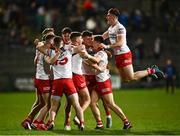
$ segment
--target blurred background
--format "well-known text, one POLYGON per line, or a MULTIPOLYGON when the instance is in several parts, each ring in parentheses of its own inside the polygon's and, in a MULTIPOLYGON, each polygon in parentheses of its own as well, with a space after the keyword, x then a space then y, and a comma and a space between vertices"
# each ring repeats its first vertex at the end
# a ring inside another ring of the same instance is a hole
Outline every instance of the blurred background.
MULTIPOLYGON (((60 35, 61 29, 66 26, 69 26, 74 31, 82 31, 86 29, 93 31, 94 34, 101 34, 106 31, 108 27, 106 23, 105 16, 106 13, 109 8, 114 7, 118 8, 120 11, 119 21, 127 28, 127 42, 133 54, 133 60, 134 70, 140 70, 148 67, 154 64, 158 65, 161 69, 165 69, 167 59, 171 59, 172 63, 176 70, 176 79, 175 83, 177 87, 180 85, 179 80, 180 74, 179 70, 180 66, 179 60, 180 58, 180 1, 178 0, 0 0, 0 91, 9 91, 34 90, 33 83, 33 78, 35 74, 35 68, 33 62, 35 54, 35 48, 33 44, 34 39, 40 37, 41 31, 46 27, 54 27, 56 35, 60 35)), ((158 81, 154 80, 150 77, 145 78, 140 81, 132 83, 121 83, 113 61, 110 61, 110 67, 112 78, 114 88, 128 88, 161 87, 165 86, 165 81, 163 80, 158 81)))

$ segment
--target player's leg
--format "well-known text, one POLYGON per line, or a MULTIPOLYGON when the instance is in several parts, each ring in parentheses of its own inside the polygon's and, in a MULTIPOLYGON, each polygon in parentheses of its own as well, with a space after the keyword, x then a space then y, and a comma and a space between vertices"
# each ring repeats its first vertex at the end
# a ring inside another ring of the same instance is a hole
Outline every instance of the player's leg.
POLYGON ((80 130, 83 130, 84 128, 84 116, 83 111, 79 103, 79 101, 78 94, 76 93, 74 93, 70 95, 69 94, 68 98, 70 101, 76 112, 76 115, 80 121, 80 127, 79 125, 80 130))
POLYGON ((106 128, 111 128, 112 126, 112 119, 110 109, 104 101, 103 99, 102 99, 104 110, 105 108, 106 116, 106 128))
POLYGON ((31 129, 31 126, 30 126, 34 119, 34 118, 40 110, 44 105, 44 103, 41 93, 40 95, 36 89, 36 99, 32 107, 30 112, 27 117, 23 120, 21 124, 23 128, 24 127, 26 129, 31 129))
POLYGON ((164 73, 160 70, 156 66, 151 68, 148 68, 145 70, 138 71, 134 72, 132 64, 122 67, 120 67, 118 68, 120 75, 122 79, 122 80, 127 81, 135 81, 140 80, 140 79, 149 75, 151 75, 156 78, 162 78, 164 77, 164 73))
POLYGON ((91 110, 96 121, 96 129, 103 129, 103 125, 102 120, 100 115, 100 111, 98 105, 99 97, 96 91, 92 90, 91 93, 91 103, 90 104, 91 110))
POLYGON ((131 64, 129 65, 128 65, 124 67, 118 68, 120 74, 122 79, 125 81, 134 81, 135 79, 135 81, 140 79, 144 77, 149 75, 148 70, 145 70, 134 72, 132 64, 131 64))
POLYGON ((103 82, 98 82, 97 91, 101 96, 108 107, 117 114, 124 123, 124 129, 127 129, 131 127, 131 126, 127 118, 123 112, 120 107, 119 107, 115 104, 112 92, 112 87, 111 80, 109 79, 103 82))
POLYGON ((36 118, 33 122, 31 126, 34 128, 32 129, 46 130, 46 128, 44 122, 45 119, 48 112, 50 108, 50 93, 44 93, 43 92, 42 97, 45 103, 44 108, 43 106, 39 112, 38 116, 36 118))
POLYGON ((65 115, 64 128, 66 130, 71 130, 70 122, 71 110, 71 103, 69 99, 67 98, 69 97, 66 97, 65 110, 65 115))
POLYGON ((58 80, 54 80, 52 86, 51 100, 50 104, 51 102, 51 106, 49 112, 49 116, 48 120, 47 127, 48 130, 52 130, 54 128, 55 124, 55 120, 57 113, 58 110, 60 106, 60 101, 63 94, 63 83, 61 79, 56 79, 58 80))
POLYGON ((121 108, 114 102, 113 94, 111 93, 107 94, 106 94, 102 96, 103 99, 111 110, 115 112, 117 116, 118 115, 120 117, 124 124, 123 130, 124 129, 128 129, 132 126, 131 125, 128 120, 121 108))
POLYGON ((118 69, 122 80, 127 81, 135 81, 147 76, 150 75, 155 78, 164 78, 164 73, 155 65, 151 66, 153 67, 148 68, 145 70, 138 71, 134 72, 132 64, 132 56, 131 52, 127 52, 129 53, 125 53, 120 55, 116 55, 115 57, 116 65, 118 69))
MULTIPOLYGON (((78 92, 79 100, 79 102, 84 113, 85 109, 86 110, 90 103, 90 97, 88 89, 86 85, 86 81, 84 76, 76 74, 73 74, 73 81, 74 85, 76 88, 78 92)), ((80 122, 79 121, 76 115, 73 120, 74 122, 74 124, 79 125, 80 122)))
POLYGON ((51 98, 51 107, 49 111, 49 117, 47 125, 47 129, 50 130, 52 130, 54 128, 55 124, 55 120, 58 108, 60 104, 60 101, 61 97, 56 95, 52 95, 51 98))
POLYGON ((31 111, 28 115, 28 117, 30 117, 31 119, 35 119, 34 118, 40 110, 45 104, 45 103, 42 97, 42 94, 38 93, 38 91, 36 91, 36 100, 33 106, 32 107, 31 111))
POLYGON ((80 104, 82 108, 83 112, 87 109, 89 105, 91 100, 90 99, 90 95, 87 87, 83 88, 82 89, 78 91, 79 98, 80 100, 80 104))
MULTIPOLYGON (((87 88, 88 87, 85 87, 83 88, 78 91, 79 101, 81 107, 83 111, 84 112, 88 107, 90 103, 90 97, 89 92, 87 88)), ((79 125, 80 123, 79 119, 78 119, 76 115, 73 120, 75 125, 79 125)))

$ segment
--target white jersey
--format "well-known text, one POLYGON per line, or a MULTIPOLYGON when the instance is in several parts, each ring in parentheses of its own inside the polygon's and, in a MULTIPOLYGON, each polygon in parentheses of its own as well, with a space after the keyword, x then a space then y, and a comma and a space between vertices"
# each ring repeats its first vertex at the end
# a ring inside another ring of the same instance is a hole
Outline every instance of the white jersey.
MULTIPOLYGON (((85 63, 82 63, 82 71, 84 75, 95 75, 95 69, 91 67, 85 63)), ((85 50, 89 53, 87 54, 89 54, 93 56, 94 54, 93 50, 90 48, 85 50)), ((84 60, 86 60, 85 58, 84 60)))
POLYGON ((99 82, 103 82, 110 78, 109 70, 107 69, 108 61, 108 56, 106 52, 104 51, 100 51, 98 52, 93 56, 97 57, 97 56, 101 58, 101 59, 98 65, 100 67, 104 67, 102 68, 106 67, 104 68, 106 69, 101 72, 97 71, 96 74, 96 81, 99 82))
POLYGON ((111 25, 108 29, 109 39, 111 44, 112 44, 116 43, 117 39, 118 34, 119 35, 123 36, 123 41, 124 41, 121 47, 119 47, 113 48, 115 56, 116 55, 123 54, 129 52, 130 50, 128 46, 127 45, 126 34, 126 30, 124 26, 118 22, 116 25, 112 26, 111 25))
MULTIPOLYGON (((72 49, 69 45, 69 48, 65 49, 63 49, 63 51, 60 55, 56 62, 52 65, 53 71, 54 80, 55 79, 68 78, 72 78, 72 68, 71 70, 72 63, 71 65, 72 61, 71 63, 72 55, 72 49)), ((56 54, 54 50, 52 50, 50 54, 50 57, 56 56, 54 55, 56 54)))
POLYGON ((82 71, 82 60, 83 60, 78 53, 74 54, 72 56, 72 72, 76 74, 82 75, 83 74, 82 71))
POLYGON ((43 54, 37 50, 36 51, 36 77, 35 75, 36 79, 47 80, 48 80, 50 75, 49 76, 50 72, 50 68, 49 64, 47 64, 44 60, 44 54, 43 54))
MULTIPOLYGON (((83 59, 84 58, 80 58, 82 57, 77 53, 73 53, 75 54, 72 54, 72 72, 76 74, 83 75, 83 69, 82 71, 83 67, 82 65, 83 61, 82 63, 83 59)), ((82 46, 78 46, 81 47, 83 49, 86 47, 84 45, 80 45, 82 46)))

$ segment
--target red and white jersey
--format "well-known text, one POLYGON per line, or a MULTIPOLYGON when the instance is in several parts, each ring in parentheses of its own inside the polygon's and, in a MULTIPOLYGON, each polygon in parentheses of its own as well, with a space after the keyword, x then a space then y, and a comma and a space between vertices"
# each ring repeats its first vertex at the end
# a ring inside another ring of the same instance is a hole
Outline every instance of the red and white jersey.
POLYGON ((50 75, 49 76, 50 72, 50 68, 49 64, 46 63, 44 59, 44 54, 37 50, 36 51, 36 76, 35 74, 36 79, 47 80, 48 80, 50 75))
MULTIPOLYGON (((85 63, 82 63, 82 71, 84 75, 95 75, 95 69, 91 67, 85 63)), ((85 50, 89 53, 87 54, 89 54, 93 56, 94 54, 93 49, 91 48, 85 50)), ((84 60, 86 60, 85 58, 84 60)))
MULTIPOLYGON (((72 72, 79 75, 83 75, 82 66, 83 68, 82 64, 83 58, 81 58, 81 57, 78 53, 74 53, 73 55, 72 53, 72 72)), ((80 48, 85 49, 85 46, 84 45, 80 45, 80 48)))
POLYGON ((78 53, 74 54, 72 56, 72 72, 76 74, 80 75, 84 74, 82 72, 82 62, 83 60, 78 53))
MULTIPOLYGON (((69 47, 65 49, 63 47, 63 51, 60 55, 56 62, 52 65, 53 71, 53 73, 54 79, 67 78, 72 78, 72 61, 71 63, 72 55, 72 49, 70 45, 69 47)), ((54 50, 51 50, 50 57, 52 57, 56 54, 54 50)))
POLYGON ((101 58, 101 59, 98 65, 99 67, 106 68, 101 72, 97 71, 96 74, 96 81, 99 82, 103 82, 110 78, 109 69, 107 69, 108 61, 108 56, 106 52, 102 50, 98 52, 93 56, 97 57, 97 56, 101 58))
POLYGON ((118 34, 119 35, 123 36, 123 41, 124 41, 121 47, 117 47, 112 50, 114 50, 114 54, 117 55, 126 53, 130 51, 129 47, 127 45, 126 34, 126 30, 124 26, 118 22, 118 23, 115 24, 117 25, 111 26, 108 28, 109 39, 111 44, 112 44, 116 43, 117 39, 118 34))

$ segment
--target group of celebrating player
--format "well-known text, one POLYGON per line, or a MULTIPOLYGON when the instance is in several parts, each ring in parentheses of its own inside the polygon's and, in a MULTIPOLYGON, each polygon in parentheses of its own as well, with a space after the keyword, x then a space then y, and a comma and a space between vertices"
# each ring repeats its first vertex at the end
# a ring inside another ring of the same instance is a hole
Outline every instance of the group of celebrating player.
POLYGON ((93 33, 87 30, 82 32, 72 32, 70 28, 66 27, 61 31, 61 37, 54 34, 54 28, 46 28, 42 33, 42 41, 35 39, 36 51, 34 62, 36 66, 35 87, 37 90, 37 99, 33 106, 31 111, 21 124, 26 129, 51 130, 55 125, 55 118, 59 108, 61 98, 65 93, 66 99, 64 129, 67 130, 71 130, 70 122, 71 104, 75 110, 76 114, 73 120, 80 130, 84 130, 84 113, 89 105, 96 121, 96 129, 102 129, 103 125, 100 114, 100 111, 98 107, 98 101, 102 99, 107 118, 106 127, 109 128, 112 126, 112 120, 110 110, 112 110, 122 121, 124 125, 122 129, 130 129, 132 126, 120 107, 114 102, 110 77, 108 66, 108 58, 112 56, 110 52, 106 50, 112 47, 115 58, 115 62, 121 77, 125 81, 138 80, 146 76, 151 75, 156 78, 160 78, 164 76, 163 72, 159 70, 157 66, 153 66, 142 71, 133 72, 132 56, 126 42, 126 29, 118 20, 119 12, 115 7, 108 10, 106 18, 107 22, 110 26, 108 30, 102 35, 93 35, 93 33), (106 46, 103 42, 109 38, 111 44, 106 46))

